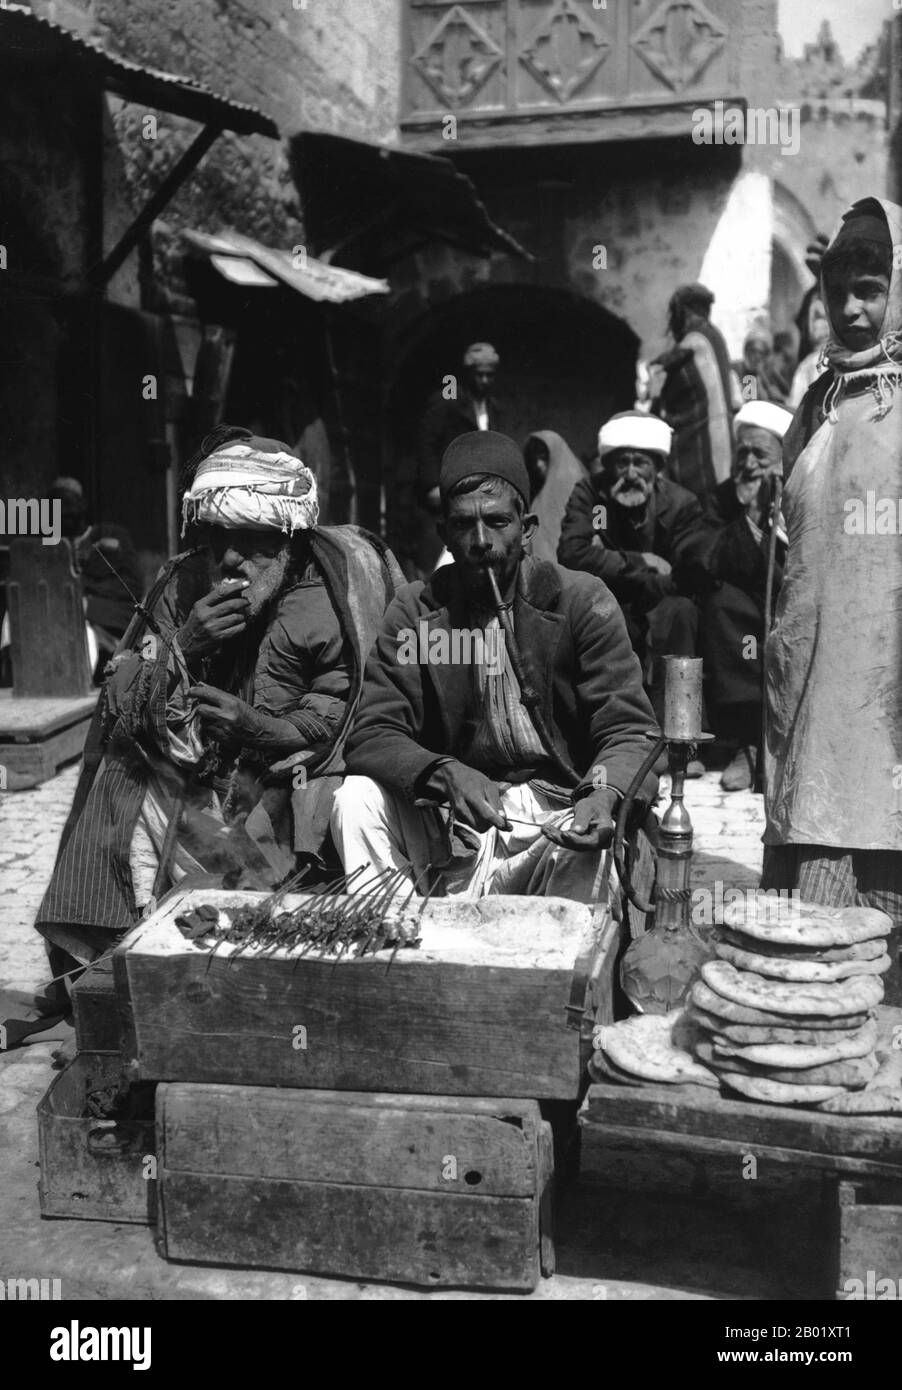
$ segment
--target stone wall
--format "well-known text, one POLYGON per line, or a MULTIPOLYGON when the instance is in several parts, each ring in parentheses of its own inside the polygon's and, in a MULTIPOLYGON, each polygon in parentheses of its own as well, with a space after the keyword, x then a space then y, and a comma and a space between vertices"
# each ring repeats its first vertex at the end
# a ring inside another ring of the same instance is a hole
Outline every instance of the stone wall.
MULTIPOLYGON (((284 138, 303 129, 323 130, 373 141, 395 139, 398 108, 400 0, 168 0, 34 0, 35 11, 103 44, 110 51, 155 68, 196 79, 222 95, 260 108, 277 122, 284 138)), ((290 174, 285 142, 224 134, 170 204, 154 230, 155 280, 166 294, 156 307, 188 308, 179 279, 180 231, 188 226, 215 232, 226 225, 270 243, 290 246, 304 239, 299 197, 290 174)), ((145 123, 145 109, 111 99, 109 103, 116 143, 108 148, 107 243, 142 203, 192 139, 196 125, 158 112, 154 124, 145 123)), ((110 297, 129 304, 137 301, 134 266, 111 286, 110 297)))

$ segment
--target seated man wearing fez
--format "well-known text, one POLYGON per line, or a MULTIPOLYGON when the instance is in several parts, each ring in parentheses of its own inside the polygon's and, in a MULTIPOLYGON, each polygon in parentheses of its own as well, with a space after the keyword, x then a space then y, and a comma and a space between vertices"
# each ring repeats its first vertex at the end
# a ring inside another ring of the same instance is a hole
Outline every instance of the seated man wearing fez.
POLYGON ((158 893, 189 874, 207 870, 249 887, 272 887, 298 868, 298 853, 319 861, 347 729, 361 688, 363 661, 385 607, 402 575, 382 543, 353 527, 320 528, 314 476, 285 445, 222 426, 206 438, 183 508, 184 524, 195 523, 201 544, 167 563, 112 659, 52 879, 38 913, 37 927, 51 946, 51 963, 65 970, 64 955, 86 964, 142 916, 158 893))
MULTIPOLYGON (((648 751, 647 731, 655 724, 619 608, 604 583, 523 554, 537 521, 528 511, 529 481, 521 450, 509 437, 491 431, 468 433, 453 441, 444 454, 439 479, 442 507, 441 534, 454 560, 424 581, 404 586, 388 608, 367 665, 363 695, 346 751, 348 776, 335 799, 332 830, 347 873, 363 865, 400 871, 420 893, 436 890, 448 895, 476 897, 489 893, 554 894, 589 902, 598 890, 600 849, 612 839, 612 816, 648 751), (492 579, 513 632, 513 641, 499 611, 492 579)), ((640 790, 647 808, 657 791, 652 775, 640 790)))
MULTIPOLYGON (((650 665, 650 696, 659 719, 663 712, 663 656, 696 656, 698 610, 691 597, 683 591, 681 567, 695 551, 704 533, 702 508, 694 495, 662 475, 670 453, 672 430, 663 420, 636 412, 626 412, 612 417, 599 431, 598 456, 590 466, 590 477, 575 484, 562 525, 557 557, 562 565, 602 577, 621 605, 633 645, 645 669, 650 665)), ((690 775, 700 775, 701 765, 691 764, 690 775)))
MULTIPOLYGON (((792 413, 779 405, 764 401, 749 401, 736 415, 737 459, 731 477, 717 487, 706 503, 706 516, 712 530, 700 559, 709 591, 702 602, 702 642, 706 680, 706 698, 714 732, 737 749, 722 776, 722 787, 729 792, 750 789, 754 783, 762 724, 764 624, 773 478, 782 474, 782 442, 792 422, 792 413)), ((777 526, 773 599, 778 596, 786 554, 785 536, 777 526)))

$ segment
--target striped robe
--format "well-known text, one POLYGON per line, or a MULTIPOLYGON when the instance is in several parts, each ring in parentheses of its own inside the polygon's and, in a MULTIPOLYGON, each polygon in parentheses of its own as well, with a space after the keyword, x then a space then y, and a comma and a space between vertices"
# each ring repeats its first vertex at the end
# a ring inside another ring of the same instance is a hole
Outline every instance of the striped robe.
POLYGON ((734 454, 732 419, 733 391, 730 365, 725 343, 718 330, 708 322, 696 322, 676 348, 656 359, 666 372, 665 384, 656 404, 657 411, 675 430, 667 476, 702 499, 730 475, 734 454))

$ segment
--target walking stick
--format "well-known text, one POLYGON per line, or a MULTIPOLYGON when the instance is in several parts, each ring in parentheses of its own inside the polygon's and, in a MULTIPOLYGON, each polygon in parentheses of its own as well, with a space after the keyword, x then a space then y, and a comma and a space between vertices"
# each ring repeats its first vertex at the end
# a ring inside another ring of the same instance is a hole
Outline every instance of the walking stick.
MULTIPOLYGON (((783 488, 783 478, 779 474, 771 478, 772 489, 770 534, 769 532, 764 615, 764 647, 762 651, 762 672, 763 674, 764 653, 772 624, 773 592, 776 560, 777 524, 781 508, 783 488)), ((761 725, 759 739, 759 746, 755 776, 755 792, 763 795, 764 787, 763 769, 766 728, 766 703, 762 688, 761 725)))

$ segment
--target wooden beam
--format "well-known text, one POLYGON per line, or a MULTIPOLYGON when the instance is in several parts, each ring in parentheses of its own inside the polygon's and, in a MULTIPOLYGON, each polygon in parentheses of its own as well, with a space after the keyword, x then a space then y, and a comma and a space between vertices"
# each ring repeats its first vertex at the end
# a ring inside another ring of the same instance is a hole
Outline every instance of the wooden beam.
POLYGON ((105 286, 195 168, 221 133, 223 127, 216 125, 206 125, 182 155, 115 246, 97 269, 89 274, 90 282, 99 287, 105 286))

